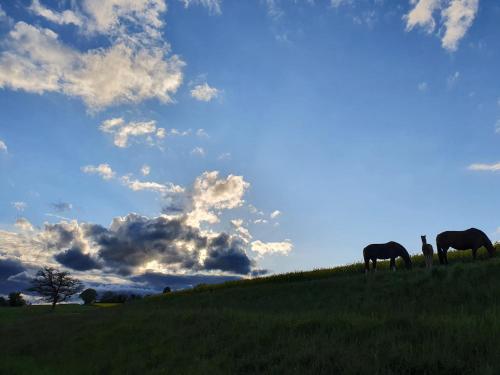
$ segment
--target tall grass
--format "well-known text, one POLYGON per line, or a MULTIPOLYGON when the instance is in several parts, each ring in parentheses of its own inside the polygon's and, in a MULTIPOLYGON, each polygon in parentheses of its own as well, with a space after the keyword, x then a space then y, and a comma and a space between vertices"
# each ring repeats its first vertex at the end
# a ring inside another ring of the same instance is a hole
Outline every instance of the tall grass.
POLYGON ((424 269, 422 257, 414 257, 414 269, 389 272, 386 264, 381 264, 379 272, 365 275, 361 264, 303 272, 296 272, 214 286, 203 286, 194 290, 157 296, 118 307, 98 308, 79 306, 59 306, 53 314, 39 307, 7 309, 18 313, 16 318, 6 318, 0 309, 0 374, 333 374, 500 374, 500 298, 500 258, 486 259, 484 252, 475 263, 469 253, 450 253, 448 267, 437 266, 431 271, 424 269))

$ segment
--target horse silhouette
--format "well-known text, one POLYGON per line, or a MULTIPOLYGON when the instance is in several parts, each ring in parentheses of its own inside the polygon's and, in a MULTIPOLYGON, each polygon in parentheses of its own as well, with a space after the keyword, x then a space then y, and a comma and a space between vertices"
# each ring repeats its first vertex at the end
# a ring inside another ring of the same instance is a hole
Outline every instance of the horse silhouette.
POLYGON ((393 241, 382 244, 371 244, 367 246, 363 249, 363 253, 365 264, 365 272, 369 272, 369 263, 371 259, 374 271, 376 269, 376 265, 377 259, 390 259, 390 268, 394 270, 396 269, 395 260, 398 257, 402 257, 405 263, 407 269, 411 269, 412 263, 409 254, 405 248, 400 244, 396 242, 393 241))
POLYGON ((437 249, 439 260, 441 264, 448 264, 447 256, 447 252, 450 247, 459 250, 467 250, 471 248, 473 259, 476 259, 476 254, 478 249, 483 246, 487 249, 490 257, 494 255, 495 249, 486 234, 480 230, 475 228, 471 228, 463 231, 446 231, 437 235, 436 240, 437 249))
POLYGON ((424 255, 425 260, 426 268, 430 268, 432 267, 433 257, 433 249, 432 245, 427 243, 426 236, 427 235, 423 235, 421 236, 422 244, 422 251, 424 255))

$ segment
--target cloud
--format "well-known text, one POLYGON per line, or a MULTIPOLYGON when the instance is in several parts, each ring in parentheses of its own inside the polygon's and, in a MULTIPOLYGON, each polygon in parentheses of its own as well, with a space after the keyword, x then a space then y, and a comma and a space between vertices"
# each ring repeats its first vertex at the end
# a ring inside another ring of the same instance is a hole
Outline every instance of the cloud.
POLYGON ((230 221, 231 224, 234 228, 239 237, 246 243, 248 243, 252 240, 253 236, 250 233, 248 229, 243 226, 243 220, 241 219, 236 219, 230 221))
POLYGON ((457 71, 451 75, 447 78, 447 82, 448 88, 452 88, 458 81, 460 77, 460 72, 457 71))
POLYGON ((409 31, 416 27, 421 27, 429 34, 435 30, 436 26, 436 22, 434 14, 439 10, 441 11, 441 22, 445 30, 441 38, 442 47, 449 51, 455 51, 458 47, 458 43, 465 35, 473 22, 478 10, 479 0, 411 0, 411 4, 415 6, 403 17, 406 22, 406 30, 409 31))
POLYGON ((201 128, 196 131, 196 136, 203 138, 209 138, 209 137, 208 133, 203 129, 201 128))
POLYGON ((163 194, 167 194, 172 193, 176 194, 178 193, 182 193, 186 190, 182 187, 172 183, 162 184, 154 182, 142 181, 137 180, 133 180, 128 176, 122 176, 121 180, 125 186, 134 191, 152 191, 163 194))
POLYGON ((263 242, 259 240, 251 242, 251 250, 257 253, 261 256, 271 254, 277 254, 288 255, 291 250, 292 250, 293 246, 292 242, 290 240, 286 240, 282 242, 263 242))
POLYGON ((12 205, 17 211, 22 212, 28 207, 27 203, 22 201, 14 201, 16 202, 11 202, 12 205))
POLYGON ((222 233, 212 238, 205 236, 196 228, 189 226, 183 218, 171 218, 164 216, 149 218, 130 213, 126 217, 114 219, 109 229, 101 227, 93 239, 99 247, 99 257, 109 266, 124 274, 132 273, 136 269, 155 261, 159 265, 171 270, 189 270, 193 271, 208 270, 214 270, 225 271, 240 274, 246 274, 250 272, 251 261, 246 255, 241 242, 238 238, 222 233))
POLYGON ((34 230, 34 228, 32 224, 25 218, 17 218, 15 225, 17 229, 18 227, 21 231, 25 231, 30 232, 34 230))
POLYGON ((151 170, 150 166, 146 164, 145 164, 141 167, 141 171, 142 175, 146 176, 150 174, 151 170))
POLYGON ((274 219, 281 215, 281 211, 277 210, 274 211, 270 214, 270 218, 273 219, 274 219))
POLYGON ((7 153, 8 151, 7 144, 6 146, 5 142, 0 139, 0 152, 4 152, 7 153))
POLYGON ((192 195, 192 210, 187 214, 189 224, 196 227, 202 222, 215 223, 219 221, 216 212, 227 209, 232 209, 243 205, 243 196, 250 184, 244 180, 242 176, 229 175, 226 179, 219 177, 219 171, 212 171, 210 172, 205 172, 195 180, 192 195))
POLYGON ((265 224, 269 222, 265 219, 256 219, 255 221, 254 219, 254 224, 265 224))
POLYGON ((495 124, 495 131, 496 133, 500 133, 500 119, 498 119, 495 124))
POLYGON ((440 6, 442 0, 418 0, 411 3, 416 5, 414 7, 407 15, 403 16, 406 21, 406 30, 411 31, 414 27, 418 26, 423 27, 426 32, 431 33, 434 31, 436 25, 433 14, 440 6))
POLYGON ((58 262, 67 267, 75 270, 82 271, 86 271, 94 269, 100 269, 101 265, 94 259, 88 254, 82 252, 80 248, 76 247, 71 248, 58 254, 54 257, 58 262))
POLYGON ((26 269, 20 261, 14 259, 4 258, 0 257, 0 294, 6 294, 15 291, 22 291, 29 285, 25 282, 19 282, 14 279, 16 275, 23 273, 26 269))
POLYGON ((201 147, 195 147, 191 152, 192 155, 203 157, 205 156, 205 150, 201 147))
POLYGON ((42 17, 54 23, 61 25, 68 24, 72 24, 78 26, 82 26, 83 22, 82 18, 76 13, 70 10, 65 10, 61 13, 53 11, 45 7, 41 4, 39 0, 33 0, 31 5, 28 9, 37 15, 42 17))
POLYGON ((221 14, 221 6, 222 0, 179 0, 184 3, 185 7, 187 8, 193 4, 200 5, 201 5, 207 8, 211 14, 221 14))
POLYGON ((446 29, 444 36, 442 38, 442 46, 449 51, 454 51, 458 48, 458 43, 465 35, 468 30, 471 26, 476 14, 478 10, 479 0, 451 0, 448 7, 442 11, 442 16, 444 20, 444 24, 446 29))
POLYGON ((231 154, 227 152, 226 153, 222 153, 216 158, 221 161, 227 160, 230 160, 231 158, 231 154))
POLYGON ((161 139, 165 137, 165 130, 162 128, 157 128, 155 120, 139 122, 130 122, 126 123, 122 118, 113 118, 104 121, 100 126, 101 131, 112 134, 114 138, 114 143, 117 147, 124 148, 128 146, 129 138, 132 137, 148 136, 150 142, 152 142, 152 136, 161 139))
POLYGON ((478 163, 469 165, 468 168, 469 170, 478 171, 491 171, 493 172, 500 171, 500 162, 492 164, 486 164, 478 163))
POLYGON ((72 204, 68 202, 54 202, 56 203, 51 203, 51 206, 54 211, 57 212, 61 213, 71 211, 73 208, 72 204))
POLYGON ((428 88, 428 83, 426 82, 420 82, 417 87, 419 91, 421 91, 422 92, 427 90, 428 88))
POLYGON ((58 25, 71 24, 76 25, 79 31, 89 38, 105 35, 110 45, 84 51, 65 44, 53 30, 20 22, 16 23, 5 39, 5 49, 0 54, 0 88, 9 88, 33 93, 58 92, 69 96, 81 98, 90 110, 95 111, 111 105, 122 103, 137 103, 147 99, 155 98, 164 103, 172 102, 172 96, 182 84, 183 76, 182 71, 185 64, 177 55, 170 55, 170 45, 160 37, 162 24, 160 14, 167 9, 164 0, 140 0, 136 1, 124 0, 84 0, 81 4, 81 11, 66 10, 60 13, 51 10, 41 5, 39 1, 33 2, 30 8, 34 13, 58 25))
POLYGON ((219 94, 219 90, 213 87, 210 87, 207 83, 203 83, 203 84, 196 85, 191 91, 191 96, 196 99, 200 101, 203 101, 208 102, 216 98, 219 94))
POLYGON ((105 163, 106 164, 99 164, 98 166, 88 165, 81 168, 82 172, 89 174, 98 174, 105 180, 109 180, 115 177, 115 173, 112 169, 109 164, 105 163))

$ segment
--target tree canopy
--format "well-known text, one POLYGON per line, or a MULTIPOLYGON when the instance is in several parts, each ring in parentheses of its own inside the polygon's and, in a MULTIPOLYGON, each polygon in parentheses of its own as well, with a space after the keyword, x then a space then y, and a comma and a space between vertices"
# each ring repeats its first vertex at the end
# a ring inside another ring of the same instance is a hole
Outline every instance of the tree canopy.
POLYGON ((44 267, 38 271, 34 279, 31 280, 32 287, 29 290, 37 293, 42 296, 43 300, 52 303, 52 308, 54 309, 57 303, 63 302, 69 299, 69 298, 83 289, 82 283, 78 280, 70 276, 69 272, 61 271, 51 267, 44 267))

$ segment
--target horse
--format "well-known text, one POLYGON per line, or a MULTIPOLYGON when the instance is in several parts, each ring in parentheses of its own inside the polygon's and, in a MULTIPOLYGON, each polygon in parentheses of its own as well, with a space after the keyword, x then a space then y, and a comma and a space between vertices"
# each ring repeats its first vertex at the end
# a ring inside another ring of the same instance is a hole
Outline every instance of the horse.
POLYGON ((409 253, 407 251, 402 245, 396 242, 393 241, 382 244, 371 244, 367 246, 363 249, 363 253, 365 264, 365 272, 369 272, 369 263, 371 259, 373 266, 373 270, 376 270, 376 263, 377 259, 390 259, 390 268, 394 270, 396 269, 395 260, 398 257, 402 257, 405 263, 407 270, 411 268, 412 264, 409 253))
POLYGON ((430 268, 432 267, 433 257, 433 249, 432 245, 427 243, 426 236, 427 235, 423 235, 421 236, 422 244, 422 251, 424 255, 425 260, 426 268, 430 268))
POLYGON ((463 231, 446 231, 437 235, 436 242, 437 250, 440 264, 448 264, 447 256, 447 252, 450 247, 459 250, 465 250, 472 249, 472 254, 474 261, 476 258, 476 254, 478 249, 483 246, 487 249, 490 257, 492 257, 495 251, 492 243, 484 232, 475 228, 471 228, 463 231))

